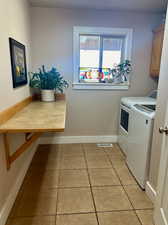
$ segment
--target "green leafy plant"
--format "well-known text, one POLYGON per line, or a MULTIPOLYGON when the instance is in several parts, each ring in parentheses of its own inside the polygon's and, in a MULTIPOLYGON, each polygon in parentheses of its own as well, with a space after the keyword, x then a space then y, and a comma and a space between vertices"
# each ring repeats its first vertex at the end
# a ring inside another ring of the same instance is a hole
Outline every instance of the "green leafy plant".
POLYGON ((132 70, 132 66, 130 60, 125 60, 124 62, 118 65, 113 69, 111 70, 112 76, 113 74, 114 79, 121 78, 121 81, 124 82, 128 81, 128 76, 131 72, 132 70))
POLYGON ((64 88, 68 88, 69 86, 68 82, 65 80, 63 78, 59 72, 58 72, 56 68, 52 68, 52 69, 47 71, 45 68, 44 64, 39 70, 39 72, 32 73, 31 71, 30 76, 30 82, 29 84, 31 88, 38 88, 44 90, 54 90, 58 91, 62 93, 64 89, 64 88))

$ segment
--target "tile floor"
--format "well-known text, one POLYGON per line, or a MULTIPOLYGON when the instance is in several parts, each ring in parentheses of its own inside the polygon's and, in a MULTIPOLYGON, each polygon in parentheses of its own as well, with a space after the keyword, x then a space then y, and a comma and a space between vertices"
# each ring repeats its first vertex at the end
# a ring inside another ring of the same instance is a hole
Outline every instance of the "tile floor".
POLYGON ((125 164, 125 157, 116 143, 110 148, 99 148, 94 144, 69 144, 65 145, 40 145, 33 159, 8 220, 7 225, 153 225, 152 219, 153 205, 146 195, 139 187, 125 164))

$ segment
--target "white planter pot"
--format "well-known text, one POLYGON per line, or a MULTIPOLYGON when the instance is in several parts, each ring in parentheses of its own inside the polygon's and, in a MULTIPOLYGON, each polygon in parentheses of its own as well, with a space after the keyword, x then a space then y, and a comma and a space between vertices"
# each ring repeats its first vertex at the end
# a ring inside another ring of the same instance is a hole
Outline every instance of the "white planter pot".
POLYGON ((55 91, 53 90, 41 90, 41 100, 45 102, 51 102, 55 101, 55 91))

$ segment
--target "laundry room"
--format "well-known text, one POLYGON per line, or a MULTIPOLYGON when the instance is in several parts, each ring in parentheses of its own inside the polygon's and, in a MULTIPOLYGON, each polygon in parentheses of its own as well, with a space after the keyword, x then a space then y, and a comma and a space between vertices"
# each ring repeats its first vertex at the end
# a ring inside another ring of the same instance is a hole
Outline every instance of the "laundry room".
POLYGON ((167 0, 127 0, 123 1, 113 0, 104 1, 60 0, 2 0, 0 10, 0 25, 1 29, 0 52, 0 122, 0 225, 151 225, 167 225, 168 221, 167 205, 168 187, 167 177, 168 147, 167 143, 168 129, 167 88, 168 32, 167 0))

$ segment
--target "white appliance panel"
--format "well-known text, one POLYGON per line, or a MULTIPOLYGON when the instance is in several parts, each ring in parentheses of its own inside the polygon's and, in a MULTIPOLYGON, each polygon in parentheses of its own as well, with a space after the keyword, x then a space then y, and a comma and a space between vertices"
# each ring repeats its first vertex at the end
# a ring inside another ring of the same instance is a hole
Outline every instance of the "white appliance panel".
POLYGON ((130 113, 132 119, 129 125, 129 133, 127 142, 128 142, 127 160, 127 164, 129 168, 135 177, 142 188, 145 188, 146 179, 147 179, 148 170, 149 158, 151 143, 152 132, 153 126, 153 119, 150 118, 142 113, 132 109, 130 113))
POLYGON ((120 112, 119 129, 119 134, 118 141, 119 145, 125 154, 127 154, 128 147, 127 144, 128 135, 129 127, 129 121, 131 120, 130 115, 130 108, 127 107, 121 104, 120 107, 120 112), (122 113, 126 112, 127 116, 122 115, 122 113), (125 120, 127 121, 124 121, 125 120))

